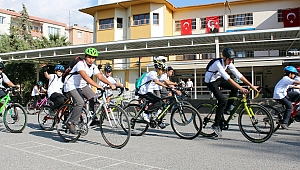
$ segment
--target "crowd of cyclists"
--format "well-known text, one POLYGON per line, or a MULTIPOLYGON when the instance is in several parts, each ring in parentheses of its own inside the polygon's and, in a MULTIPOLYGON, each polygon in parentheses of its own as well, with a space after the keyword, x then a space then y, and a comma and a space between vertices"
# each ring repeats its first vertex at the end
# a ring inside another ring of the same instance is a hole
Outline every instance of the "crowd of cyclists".
MULTIPOLYGON (((40 99, 40 94, 47 92, 47 97, 54 103, 50 106, 52 115, 63 105, 66 98, 65 93, 72 97, 74 107, 71 114, 65 124, 72 134, 78 133, 77 125, 79 121, 81 112, 85 104, 84 99, 89 100, 89 110, 94 113, 95 98, 97 94, 92 90, 91 86, 102 90, 106 87, 110 87, 106 97, 108 102, 110 102, 110 98, 113 94, 111 90, 115 90, 116 86, 124 88, 123 84, 119 83, 113 79, 111 75, 113 71, 111 65, 106 65, 102 74, 101 67, 95 65, 95 61, 98 56, 98 51, 94 48, 87 48, 85 51, 85 57, 74 66, 63 82, 62 77, 66 69, 63 65, 56 65, 54 69, 54 74, 48 74, 49 68, 47 65, 43 65, 42 70, 45 76, 49 81, 47 90, 43 88, 43 82, 39 81, 33 88, 31 95, 34 101, 34 113, 36 113, 36 104, 40 99), (101 82, 98 85, 91 77, 94 76, 101 82)), ((255 91, 260 92, 259 87, 252 84, 238 71, 234 65, 235 52, 230 48, 225 48, 222 52, 222 58, 213 62, 209 65, 205 74, 205 83, 217 101, 217 109, 213 124, 211 127, 217 137, 222 137, 222 131, 220 127, 222 116, 230 107, 233 103, 233 100, 228 100, 223 94, 220 89, 224 88, 230 90, 229 97, 236 97, 238 91, 244 94, 250 93, 248 89, 235 82, 231 77, 226 70, 229 69, 234 76, 255 91)), ((173 89, 181 83, 172 82, 170 79, 173 73, 174 69, 166 64, 166 60, 154 60, 154 67, 155 69, 147 73, 143 79, 141 87, 136 91, 136 95, 147 100, 151 103, 142 114, 144 121, 150 122, 149 115, 156 111, 159 115, 164 102, 162 99, 170 95, 170 91, 175 91, 180 97, 181 92, 173 89)), ((292 107, 292 102, 299 99, 300 93, 289 89, 299 89, 300 79, 297 75, 300 70, 292 66, 288 66, 284 68, 284 77, 276 84, 273 96, 273 99, 283 104, 286 108, 283 120, 279 122, 282 128, 288 129, 288 123, 292 107)), ((0 61, 0 87, 3 88, 2 81, 11 87, 16 87, 2 71, 5 65, 0 61)), ((6 94, 0 89, 0 98, 6 94)), ((164 127, 166 126, 163 121, 159 126, 164 127)))

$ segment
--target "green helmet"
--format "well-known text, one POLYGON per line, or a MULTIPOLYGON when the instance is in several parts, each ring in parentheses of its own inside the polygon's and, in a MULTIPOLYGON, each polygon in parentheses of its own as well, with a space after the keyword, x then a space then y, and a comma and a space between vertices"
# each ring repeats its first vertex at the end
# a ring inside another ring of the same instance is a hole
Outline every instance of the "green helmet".
POLYGON ((85 54, 93 57, 98 57, 98 50, 94 48, 88 48, 85 50, 85 54))

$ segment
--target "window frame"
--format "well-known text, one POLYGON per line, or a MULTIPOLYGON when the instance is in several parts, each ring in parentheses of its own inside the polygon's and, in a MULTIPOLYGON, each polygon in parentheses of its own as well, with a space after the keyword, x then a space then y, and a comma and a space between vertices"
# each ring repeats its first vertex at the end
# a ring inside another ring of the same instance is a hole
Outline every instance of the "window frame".
POLYGON ((242 13, 240 14, 228 15, 228 26, 238 26, 253 25, 254 20, 253 15, 253 13, 242 13))
POLYGON ((5 24, 6 17, 2 16, 0 16, 0 24, 5 24))
POLYGON ((143 14, 133 15, 133 26, 145 25, 149 25, 150 23, 150 14, 148 13, 143 14))
POLYGON ((99 19, 99 25, 98 30, 105 30, 114 29, 114 18, 107 18, 105 19, 99 19))
POLYGON ((83 32, 82 31, 78 31, 77 35, 78 33, 78 39, 82 39, 82 34, 83 32))
POLYGON ((123 28, 123 18, 117 18, 117 28, 123 28), (121 21, 121 22, 118 21, 122 20, 121 21))
POLYGON ((159 25, 159 13, 153 13, 153 25, 159 25), (157 16, 157 18, 154 17, 157 16))
MULTIPOLYGON (((206 29, 206 17, 204 18, 200 18, 200 25, 201 25, 200 29, 206 29)), ((222 15, 220 16, 219 17, 219 26, 220 28, 223 27, 224 23, 223 17, 225 16, 222 15)))

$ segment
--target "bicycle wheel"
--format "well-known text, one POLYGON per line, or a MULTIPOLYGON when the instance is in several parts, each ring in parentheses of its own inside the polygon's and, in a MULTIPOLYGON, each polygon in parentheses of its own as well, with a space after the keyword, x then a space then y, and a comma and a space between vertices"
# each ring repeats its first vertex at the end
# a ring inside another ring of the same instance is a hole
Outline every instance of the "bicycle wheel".
POLYGON ((25 110, 20 104, 16 103, 11 103, 10 105, 9 103, 3 115, 3 121, 5 126, 7 130, 13 133, 21 133, 24 129, 26 125, 27 121, 27 115, 25 110))
POLYGON ((82 111, 79 124, 78 125, 81 136, 83 136, 87 135, 89 130, 87 125, 88 121, 88 115, 87 117, 88 113, 87 111, 84 107, 82 110, 82 111))
POLYGON ((189 139, 193 139, 198 136, 202 129, 202 121, 200 115, 197 110, 193 107, 188 105, 183 105, 180 107, 178 107, 173 110, 171 114, 170 123, 171 121, 171 126, 173 130, 180 138, 189 139))
POLYGON ((119 149, 125 146, 128 142, 131 134, 130 133, 130 125, 129 120, 124 110, 118 106, 113 105, 109 105, 108 112, 107 114, 103 106, 101 110, 100 127, 100 131, 103 138, 106 143, 110 146, 114 148, 118 148, 119 149))
POLYGON ((48 130, 46 131, 53 130, 55 123, 55 114, 53 111, 50 115, 51 108, 48 106, 43 106, 38 113, 38 120, 39 126, 44 130, 48 130))
POLYGON ((81 134, 80 133, 76 134, 72 134, 69 130, 65 124, 67 120, 73 109, 73 106, 68 104, 66 104, 61 107, 55 117, 56 127, 57 132, 62 140, 66 142, 76 142, 79 138, 81 134))
POLYGON ((28 103, 27 101, 26 108, 26 110, 29 114, 31 110, 32 112, 34 110, 33 106, 33 102, 31 99, 28 103))
POLYGON ((274 126, 274 127, 273 133, 275 133, 280 127, 279 121, 283 119, 282 113, 277 110, 277 109, 272 106, 268 105, 264 105, 264 106, 269 112, 273 118, 274 126))
POLYGON ((128 117, 130 121, 131 129, 131 135, 136 136, 142 136, 148 130, 149 126, 150 125, 146 122, 144 120, 141 116, 138 116, 137 119, 133 118, 138 114, 138 112, 140 109, 140 105, 134 104, 128 104, 130 105, 126 106, 124 110, 128 117))
POLYGON ((253 112, 253 116, 250 117, 247 112, 245 108, 243 108, 239 114, 238 122, 240 130, 245 137, 249 140, 255 143, 261 143, 266 141, 272 136, 274 128, 273 118, 266 108, 261 105, 255 104, 249 104, 248 107, 250 112, 253 112))
POLYGON ((197 106, 197 110, 199 113, 203 122, 202 131, 200 133, 202 136, 207 137, 211 137, 216 136, 215 132, 213 131, 211 127, 214 123, 215 116, 216 112, 216 109, 213 110, 213 107, 215 107, 211 104, 201 104, 197 106))

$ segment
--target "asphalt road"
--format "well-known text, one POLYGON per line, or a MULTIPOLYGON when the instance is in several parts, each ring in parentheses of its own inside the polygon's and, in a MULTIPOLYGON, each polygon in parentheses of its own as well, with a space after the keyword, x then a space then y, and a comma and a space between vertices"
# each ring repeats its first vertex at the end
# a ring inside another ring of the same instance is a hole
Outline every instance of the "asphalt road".
POLYGON ((143 136, 137 137, 133 136, 125 147, 121 149, 114 149, 109 147, 102 138, 97 128, 90 130, 88 135, 80 138, 77 143, 65 143, 60 139, 55 130, 53 131, 44 131, 39 128, 36 115, 28 115, 28 121, 27 126, 23 132, 19 134, 14 134, 7 132, 1 118, 0 123, 0 148, 1 156, 0 169, 10 170, 11 169, 38 169, 57 170, 62 169, 66 170, 83 169, 129 170, 162 169, 258 169, 299 169, 300 145, 300 123, 294 123, 289 130, 280 130, 273 135, 268 141, 260 144, 253 143, 244 138, 238 128, 236 119, 233 121, 228 131, 223 131, 223 138, 218 139, 210 138, 198 137, 193 140, 185 140, 181 139, 174 134, 170 126, 165 129, 151 129, 143 136))

